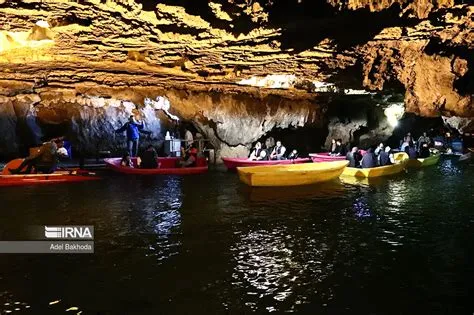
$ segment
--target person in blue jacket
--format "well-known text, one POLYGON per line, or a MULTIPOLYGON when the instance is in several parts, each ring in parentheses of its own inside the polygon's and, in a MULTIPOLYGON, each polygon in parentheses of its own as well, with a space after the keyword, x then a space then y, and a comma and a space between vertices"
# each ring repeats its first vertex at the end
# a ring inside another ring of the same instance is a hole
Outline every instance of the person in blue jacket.
POLYGON ((130 114, 129 121, 120 128, 115 131, 117 133, 121 133, 126 131, 127 141, 127 146, 129 153, 131 157, 135 157, 138 152, 139 140, 140 136, 139 133, 142 132, 144 127, 143 122, 136 121, 133 115, 130 114))

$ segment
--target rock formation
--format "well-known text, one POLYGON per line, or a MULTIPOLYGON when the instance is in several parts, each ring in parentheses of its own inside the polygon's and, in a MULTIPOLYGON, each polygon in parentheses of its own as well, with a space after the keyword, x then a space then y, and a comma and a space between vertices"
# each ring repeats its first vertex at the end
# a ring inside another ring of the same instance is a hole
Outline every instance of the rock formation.
POLYGON ((161 141, 160 127, 168 120, 164 114, 142 105, 145 97, 167 96, 171 103, 171 112, 185 120, 189 120, 225 154, 236 154, 274 127, 301 126, 309 123, 320 124, 333 94, 357 90, 404 94, 405 110, 422 116, 473 117, 474 8, 468 1, 346 0, 307 1, 234 0, 208 1, 80 0, 76 1, 34 0, 0 0, 0 151, 15 154, 28 133, 30 139, 40 136, 42 125, 68 123, 68 127, 89 151, 103 143, 116 148, 121 140, 109 133, 134 109, 153 130, 152 140, 161 141), (256 80, 270 75, 291 75, 291 79, 281 82, 256 80))

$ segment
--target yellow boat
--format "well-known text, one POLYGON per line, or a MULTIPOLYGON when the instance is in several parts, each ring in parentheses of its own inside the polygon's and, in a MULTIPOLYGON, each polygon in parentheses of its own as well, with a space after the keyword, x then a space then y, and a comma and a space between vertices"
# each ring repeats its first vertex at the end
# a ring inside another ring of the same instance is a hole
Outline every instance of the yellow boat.
POLYGON ((439 153, 435 154, 434 154, 426 158, 411 159, 407 162, 407 166, 410 167, 415 168, 429 166, 437 164, 440 158, 441 154, 439 153))
POLYGON ((338 161, 334 162, 308 163, 300 164, 278 165, 269 166, 241 167, 237 168, 240 180, 244 183, 250 186, 255 187, 286 186, 293 186, 308 185, 331 180, 339 177, 349 162, 347 161, 338 161))
POLYGON ((368 178, 384 176, 396 174, 402 172, 406 168, 406 164, 408 160, 408 155, 405 153, 394 153, 395 164, 385 166, 381 166, 372 168, 360 168, 346 167, 343 172, 341 176, 351 176, 364 178, 368 178))

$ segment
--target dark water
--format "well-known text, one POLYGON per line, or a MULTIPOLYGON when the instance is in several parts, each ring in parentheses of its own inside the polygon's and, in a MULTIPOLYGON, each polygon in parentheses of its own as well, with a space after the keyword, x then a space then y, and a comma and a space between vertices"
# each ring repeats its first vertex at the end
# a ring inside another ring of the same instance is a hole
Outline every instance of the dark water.
POLYGON ((445 159, 440 165, 404 175, 357 185, 335 182, 308 188, 269 190, 250 190, 240 185, 235 174, 213 172, 203 176, 144 178, 113 176, 99 182, 58 186, 0 189, 1 213, 0 240, 13 240, 26 225, 86 224, 95 226, 95 255, 0 255, 0 310, 34 314, 234 314, 290 311, 317 314, 472 314, 474 307, 471 294, 474 290, 474 233, 474 166, 457 164, 445 159), (78 310, 66 312, 72 306, 78 310))

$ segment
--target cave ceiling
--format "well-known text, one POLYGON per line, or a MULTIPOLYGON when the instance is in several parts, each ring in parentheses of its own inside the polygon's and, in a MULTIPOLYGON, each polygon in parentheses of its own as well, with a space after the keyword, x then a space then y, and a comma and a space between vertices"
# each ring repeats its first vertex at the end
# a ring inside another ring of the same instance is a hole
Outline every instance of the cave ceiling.
POLYGON ((165 1, 131 0, 79 0, 75 1, 31 0, 0 0, 0 94, 11 95, 39 90, 73 88, 79 91, 110 91, 114 89, 155 87, 203 91, 211 90, 232 93, 278 93, 287 97, 306 98, 319 93, 328 93, 327 86, 343 89, 373 91, 393 91, 404 94, 406 110, 425 116, 473 116, 474 73, 474 6, 468 1, 443 0, 433 1, 417 0, 413 1, 395 0, 372 1, 366 0, 285 0, 239 0, 213 1, 195 0, 165 1), (290 78, 283 90, 269 91, 275 80, 257 81, 270 75, 285 75, 290 78))

